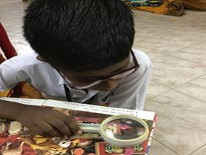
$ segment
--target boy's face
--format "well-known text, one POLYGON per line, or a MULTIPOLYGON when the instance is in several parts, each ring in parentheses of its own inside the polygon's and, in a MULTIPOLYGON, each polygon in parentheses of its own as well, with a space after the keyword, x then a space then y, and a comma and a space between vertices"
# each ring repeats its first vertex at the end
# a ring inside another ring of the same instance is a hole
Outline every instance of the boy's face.
POLYGON ((68 80, 70 84, 71 84, 74 86, 91 86, 86 89, 105 91, 110 91, 114 89, 118 86, 122 79, 122 78, 113 79, 111 78, 106 78, 109 77, 111 75, 117 75, 128 68, 130 63, 129 59, 130 57, 127 58, 115 64, 100 70, 95 71, 81 72, 71 71, 59 70, 61 73, 63 77, 64 75, 65 80, 68 80))
POLYGON ((110 91, 114 89, 119 85, 123 78, 135 72, 139 66, 139 65, 133 52, 132 50, 130 55, 131 56, 129 56, 123 60, 115 64, 100 70, 83 72, 69 71, 59 69, 58 71, 68 85, 72 88, 83 89, 87 89, 105 91, 110 91))

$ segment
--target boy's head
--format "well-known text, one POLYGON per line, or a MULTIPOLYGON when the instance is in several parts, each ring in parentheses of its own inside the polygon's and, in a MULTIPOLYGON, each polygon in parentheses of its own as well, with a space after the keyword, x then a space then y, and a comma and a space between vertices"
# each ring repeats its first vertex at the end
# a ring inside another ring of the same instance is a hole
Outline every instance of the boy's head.
POLYGON ((79 78, 83 78, 84 80, 88 77, 105 76, 109 76, 111 72, 118 70, 123 67, 124 68, 128 63, 128 59, 133 42, 134 34, 134 27, 133 18, 130 9, 120 0, 36 0, 31 3, 26 12, 24 20, 24 34, 31 46, 43 59, 63 72, 68 79, 74 78, 74 81, 79 78))

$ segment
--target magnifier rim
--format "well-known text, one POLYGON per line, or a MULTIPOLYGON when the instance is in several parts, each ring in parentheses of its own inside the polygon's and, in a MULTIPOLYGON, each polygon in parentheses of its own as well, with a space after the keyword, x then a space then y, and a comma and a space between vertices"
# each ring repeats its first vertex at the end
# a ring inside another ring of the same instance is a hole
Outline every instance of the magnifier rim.
POLYGON ((148 137, 149 133, 149 129, 147 123, 143 120, 134 116, 130 115, 116 115, 109 117, 102 122, 100 126, 100 133, 103 139, 111 144, 118 146, 132 146, 137 145, 145 141, 148 137), (104 131, 104 125, 114 120, 119 119, 123 119, 121 118, 125 118, 134 120, 139 122, 145 129, 144 133, 137 138, 135 138, 128 140, 122 140, 114 138, 111 138, 106 135, 104 131), (123 143, 127 143, 127 145, 121 144, 123 143))

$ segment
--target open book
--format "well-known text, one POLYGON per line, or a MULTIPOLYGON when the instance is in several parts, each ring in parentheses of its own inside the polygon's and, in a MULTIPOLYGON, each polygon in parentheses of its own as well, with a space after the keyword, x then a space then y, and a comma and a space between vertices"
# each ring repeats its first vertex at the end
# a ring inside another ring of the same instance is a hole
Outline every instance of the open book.
POLYGON ((151 141, 156 120, 156 117, 154 112, 132 110, 126 109, 106 107, 77 103, 61 101, 52 100, 34 99, 10 98, 0 98, 3 100, 11 101, 23 104, 35 106, 52 107, 56 110, 63 112, 65 114, 70 115, 79 123, 83 123, 100 124, 103 120, 112 115, 121 115, 123 114, 132 115, 145 120, 149 127, 150 133, 146 141, 139 145, 132 147, 125 148, 112 146, 104 141, 101 136, 97 133, 84 133, 81 135, 75 135, 71 137, 66 137, 62 138, 56 137, 50 138, 37 135, 30 134, 27 128, 23 127, 19 122, 0 119, 0 151, 2 155, 9 155, 7 154, 16 155, 76 155, 147 155, 151 141))

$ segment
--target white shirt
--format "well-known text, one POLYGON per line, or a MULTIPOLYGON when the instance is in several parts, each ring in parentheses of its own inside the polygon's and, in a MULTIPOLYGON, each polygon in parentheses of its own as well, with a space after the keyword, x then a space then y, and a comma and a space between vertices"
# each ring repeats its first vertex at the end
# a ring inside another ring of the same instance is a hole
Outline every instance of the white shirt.
MULTIPOLYGON (((65 83, 63 79, 55 69, 51 67, 48 63, 44 62, 38 60, 36 54, 30 54, 28 55, 23 55, 14 57, 6 61, 0 65, 0 91, 4 91, 13 88, 17 83, 25 81, 30 83, 49 98, 57 99, 62 100, 66 100, 66 96, 64 86, 65 83)), ((105 92, 90 90, 89 89, 87 93, 81 90, 74 89, 70 89, 72 101, 77 102, 87 103, 86 101, 92 97, 96 95, 95 99, 89 104, 98 104, 102 105, 106 102, 109 107, 116 107, 130 109, 139 110, 143 110, 146 94, 146 90, 151 72, 152 68, 151 62, 148 56, 144 53, 137 50, 133 50, 140 67, 132 74, 123 79, 119 86, 111 92, 105 92), (102 99, 108 95, 109 97, 106 101, 102 102, 102 99)))

